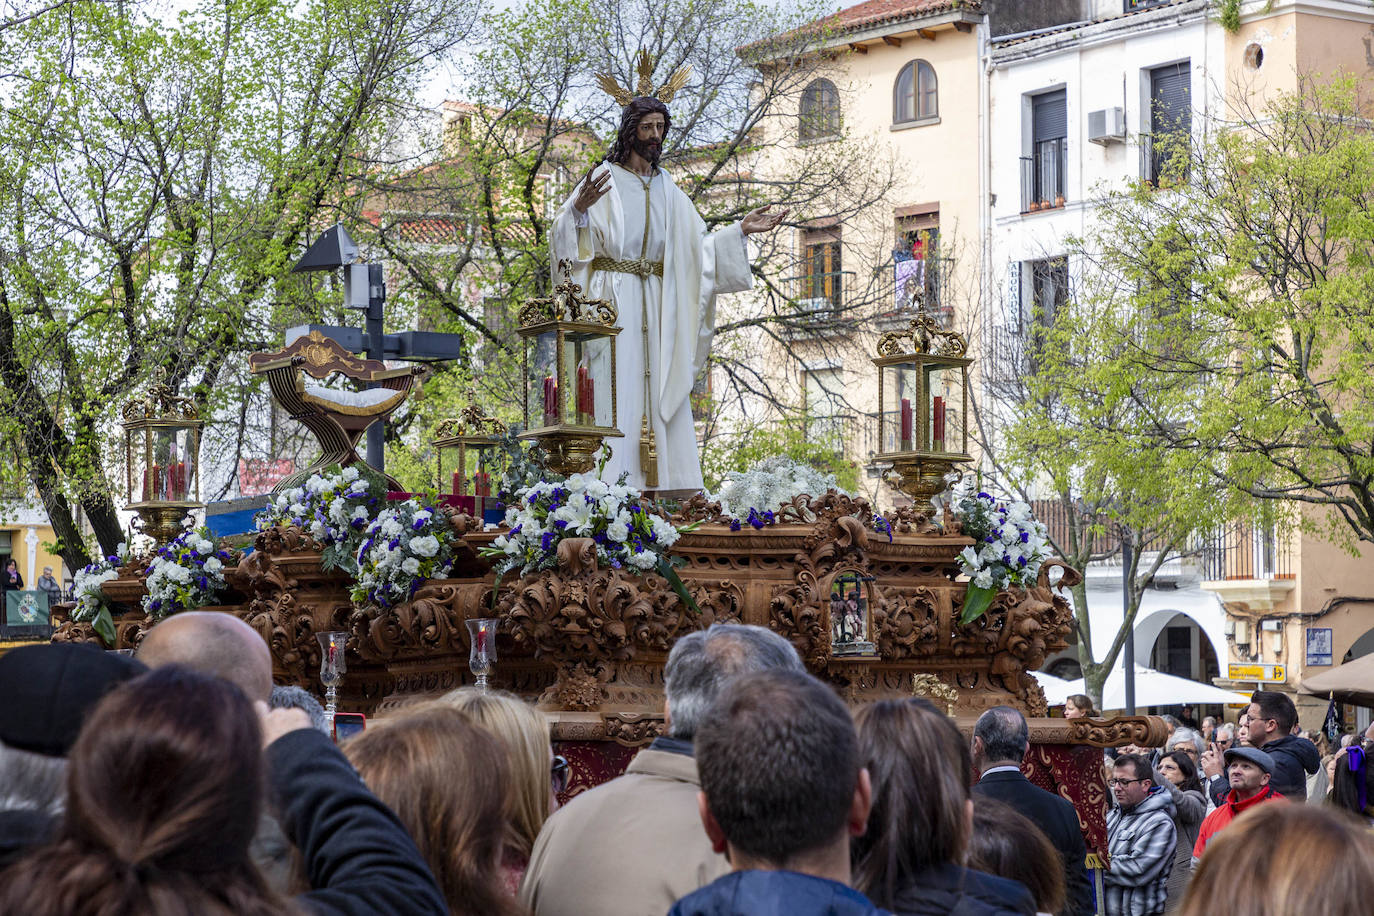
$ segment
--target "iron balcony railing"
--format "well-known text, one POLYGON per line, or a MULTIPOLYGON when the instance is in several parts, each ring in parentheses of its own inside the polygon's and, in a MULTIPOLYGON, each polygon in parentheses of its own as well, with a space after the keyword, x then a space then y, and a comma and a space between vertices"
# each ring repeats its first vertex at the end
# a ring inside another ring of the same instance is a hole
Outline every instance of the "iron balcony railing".
POLYGON ((1066 179, 1067 153, 1066 138, 1043 142, 1037 144, 1033 155, 1020 158, 1021 186, 1021 210, 1023 214, 1062 207, 1065 201, 1067 183, 1066 179))

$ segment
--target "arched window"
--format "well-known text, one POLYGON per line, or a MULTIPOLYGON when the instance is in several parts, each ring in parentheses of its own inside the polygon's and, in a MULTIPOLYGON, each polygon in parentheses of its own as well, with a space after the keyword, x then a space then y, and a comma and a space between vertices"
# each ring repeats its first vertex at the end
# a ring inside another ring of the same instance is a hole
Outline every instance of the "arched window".
POLYGON ((799 116, 799 139, 805 141, 837 136, 840 130, 840 112, 838 92, 835 86, 831 81, 822 78, 815 80, 806 86, 802 93, 799 116))
POLYGON ((923 60, 915 60, 905 65, 899 73, 894 86, 894 123, 898 124, 936 118, 938 114, 938 95, 936 74, 932 66, 923 60))

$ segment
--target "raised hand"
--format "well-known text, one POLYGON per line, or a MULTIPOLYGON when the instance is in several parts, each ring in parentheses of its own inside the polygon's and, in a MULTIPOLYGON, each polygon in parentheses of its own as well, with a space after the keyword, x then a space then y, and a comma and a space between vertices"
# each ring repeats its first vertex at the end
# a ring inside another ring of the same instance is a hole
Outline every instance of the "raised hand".
POLYGON ((769 231, 777 227, 787 215, 789 211, 785 209, 773 212, 771 205, 765 205, 749 212, 741 222, 741 229, 745 235, 769 231))
POLYGON ((593 171, 589 173, 581 184, 576 198, 573 203, 574 209, 580 214, 584 214, 609 191, 612 178, 608 170, 603 170, 598 174, 594 176, 593 171))
POLYGON ((1212 741, 1208 750, 1203 753, 1200 761, 1204 773, 1209 779, 1221 774, 1224 766, 1224 760, 1223 755, 1217 743, 1212 741))

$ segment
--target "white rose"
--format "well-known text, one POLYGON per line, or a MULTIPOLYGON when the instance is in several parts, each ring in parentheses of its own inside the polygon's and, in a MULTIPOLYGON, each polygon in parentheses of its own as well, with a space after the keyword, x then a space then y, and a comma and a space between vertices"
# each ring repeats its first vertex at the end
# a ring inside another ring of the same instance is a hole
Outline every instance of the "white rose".
POLYGON ((210 557, 204 562, 203 567, 206 572, 212 574, 222 570, 223 564, 217 557, 210 557))
POLYGON ((426 557, 432 557, 436 555, 439 549, 439 543, 436 537, 432 536, 425 536, 410 540, 410 548, 413 553, 419 556, 426 557))
POLYGON ((341 475, 343 482, 348 483, 357 480, 359 477, 359 473, 356 467, 350 465, 342 470, 341 475))
POLYGON ((976 575, 972 580, 974 585, 980 588, 991 588, 993 584, 992 570, 985 568, 976 575))
POLYGON ((414 576, 419 573, 420 565, 418 560, 413 557, 407 557, 401 564, 401 569, 409 575, 414 576))

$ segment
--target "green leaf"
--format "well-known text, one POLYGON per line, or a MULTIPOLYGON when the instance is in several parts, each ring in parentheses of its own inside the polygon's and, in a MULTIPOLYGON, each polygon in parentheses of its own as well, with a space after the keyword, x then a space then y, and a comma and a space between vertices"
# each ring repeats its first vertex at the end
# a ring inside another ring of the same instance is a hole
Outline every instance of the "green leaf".
POLYGON ((960 625, 967 625, 982 616, 990 606, 997 593, 997 589, 980 587, 970 584, 967 590, 960 618, 960 625))
POLYGON ((701 616, 700 609, 686 588, 667 555, 661 555, 656 565, 656 571, 666 579, 675 593, 689 610, 697 616, 701 616))
POLYGON ((92 622, 93 629, 107 647, 113 648, 116 644, 117 636, 111 615, 108 608, 102 606, 92 622))

